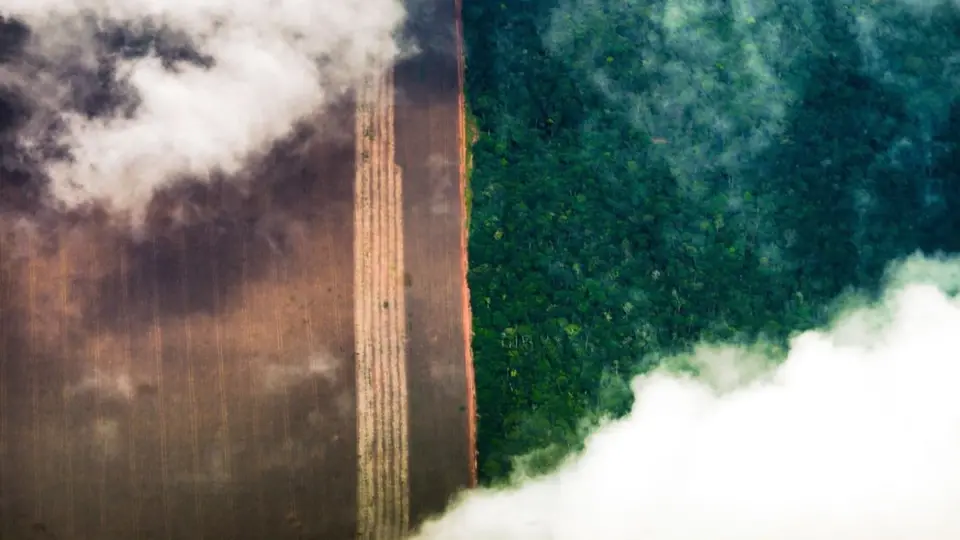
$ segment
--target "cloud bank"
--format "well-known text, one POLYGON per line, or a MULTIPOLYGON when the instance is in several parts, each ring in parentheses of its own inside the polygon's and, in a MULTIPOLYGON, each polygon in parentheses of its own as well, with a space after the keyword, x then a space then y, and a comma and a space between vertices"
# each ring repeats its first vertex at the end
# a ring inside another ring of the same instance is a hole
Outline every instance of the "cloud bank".
POLYGON ((956 351, 960 350, 960 260, 912 258, 891 268, 885 295, 875 303, 843 313, 830 327, 796 336, 784 358, 768 358, 738 347, 704 347, 692 361, 703 368, 697 378, 661 370, 635 379, 636 404, 627 418, 604 425, 589 438, 585 450, 551 475, 529 480, 507 490, 480 490, 466 495, 447 515, 426 525, 417 538, 424 540, 538 540, 644 540, 889 539, 944 540, 960 537, 960 392, 955 391, 960 369, 956 351), (758 374, 755 368, 763 362, 773 367, 758 374))

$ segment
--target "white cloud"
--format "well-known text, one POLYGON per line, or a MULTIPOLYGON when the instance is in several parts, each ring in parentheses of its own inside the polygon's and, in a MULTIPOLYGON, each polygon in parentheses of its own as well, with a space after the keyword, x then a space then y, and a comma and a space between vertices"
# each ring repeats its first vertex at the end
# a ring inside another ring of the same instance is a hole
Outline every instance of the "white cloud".
MULTIPOLYGON (((804 539, 883 540, 887 539, 940 540, 960 538, 960 394, 955 390, 960 376, 960 299, 941 291, 957 292, 960 261, 914 259, 895 267, 887 294, 880 303, 844 314, 832 327, 796 337, 785 360, 767 373, 732 388, 661 371, 634 380, 636 402, 630 416, 602 427, 588 439, 585 452, 552 474, 504 491, 481 490, 470 493, 445 516, 427 526, 418 538, 451 540, 510 539, 595 540, 733 540, 804 539)), ((755 353, 732 347, 703 349, 698 360, 701 365, 717 365, 729 372, 737 355, 743 356, 751 373, 756 375, 755 353)))
MULTIPOLYGON (((46 68, 21 69, 19 86, 37 91, 45 80, 42 94, 31 96, 35 103, 57 110, 47 112, 67 125, 57 142, 71 149, 72 159, 47 162, 54 195, 71 207, 98 199, 122 211, 141 212, 157 188, 188 176, 203 179, 216 170, 232 174, 289 132, 296 121, 303 120, 366 75, 395 59, 400 51, 393 35, 405 17, 400 0, 351 1, 347 0, 205 0, 185 2, 173 0, 0 0, 0 13, 24 20, 35 32, 29 50, 46 68), (119 112, 101 118, 63 110, 65 99, 82 84, 76 70, 94 73, 107 62, 116 62, 115 80, 128 84, 140 102, 132 116, 119 112), (214 61, 208 68, 182 62, 170 70, 156 54, 117 60, 93 36, 107 24, 120 25, 135 32, 161 34, 170 42, 192 48, 214 61)), ((41 130, 30 134, 38 141, 50 136, 41 130)))

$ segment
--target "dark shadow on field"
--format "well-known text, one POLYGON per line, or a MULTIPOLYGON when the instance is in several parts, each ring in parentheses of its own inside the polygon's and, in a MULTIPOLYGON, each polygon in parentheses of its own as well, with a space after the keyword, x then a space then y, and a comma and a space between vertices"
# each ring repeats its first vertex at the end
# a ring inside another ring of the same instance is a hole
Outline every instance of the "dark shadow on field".
MULTIPOLYGON (((32 30, 21 22, 0 17, 0 156, 0 213, 11 222, 29 224, 33 255, 48 256, 56 252, 65 235, 81 232, 93 249, 105 250, 117 266, 122 258, 127 267, 110 269, 94 284, 88 278, 80 289, 97 298, 96 308, 85 314, 89 325, 116 322, 121 290, 135 290, 137 278, 164 293, 180 290, 180 279, 190 275, 186 302, 168 302, 159 317, 176 316, 198 312, 213 313, 214 297, 227 304, 237 284, 231 275, 254 281, 267 277, 277 258, 289 256, 299 229, 318 222, 331 207, 348 203, 353 194, 344 178, 353 178, 353 103, 346 95, 293 130, 290 136, 252 159, 236 179, 214 173, 212 179, 186 178, 156 194, 148 209, 145 227, 135 233, 99 206, 67 210, 51 199, 42 163, 62 151, 55 139, 61 127, 49 105, 32 94, 27 84, 45 70, 67 70, 59 75, 70 76, 72 93, 59 105, 91 117, 119 114, 119 107, 136 107, 137 99, 123 83, 115 83, 112 68, 117 59, 157 54, 172 67, 183 62, 204 66, 211 62, 166 29, 130 29, 101 24, 96 32, 106 56, 100 58, 101 72, 82 65, 48 66, 26 47, 32 30), (209 261, 216 260, 224 275, 214 279, 209 261), (44 140, 27 142, 24 134, 43 133, 44 140), (228 271, 243 265, 246 272, 228 271)), ((155 317, 151 306, 134 306, 131 315, 137 324, 155 317)))
POLYGON ((401 39, 415 52, 407 58, 401 61, 396 67, 397 105, 411 104, 415 107, 422 107, 440 100, 457 100, 456 78, 451 82, 444 79, 439 86, 435 72, 455 75, 458 67, 456 35, 451 22, 454 18, 456 5, 454 0, 406 0, 407 18, 401 33, 401 39))
MULTIPOLYGON (((321 120, 319 130, 333 129, 336 138, 319 135, 311 128, 280 144, 260 162, 246 180, 222 179, 210 184, 187 182, 158 194, 151 205, 146 234, 139 238, 128 235, 117 237, 117 248, 125 253, 131 264, 121 278, 119 269, 104 279, 97 293, 100 319, 115 320, 121 301, 116 283, 126 278, 129 289, 137 288, 134 276, 144 276, 161 291, 179 291, 184 274, 189 276, 185 303, 167 302, 162 317, 175 317, 195 313, 215 314, 215 298, 223 305, 230 302, 234 290, 242 281, 253 282, 270 277, 277 261, 293 255, 302 228, 316 224, 332 207, 350 203, 352 196, 349 183, 341 180, 352 176, 354 155, 352 136, 340 137, 343 132, 352 132, 352 108, 344 105, 321 120), (211 270, 211 261, 215 261, 219 271, 211 270), (243 265, 245 272, 237 271, 243 265)), ((142 305, 134 308, 132 315, 137 322, 153 321, 152 306, 142 305)))
POLYGON ((228 304, 240 278, 252 281, 268 278, 276 260, 291 255, 300 230, 318 222, 332 206, 348 204, 353 194, 343 179, 352 175, 354 153, 352 137, 352 108, 346 100, 321 118, 316 127, 301 127, 298 133, 277 145, 239 178, 217 178, 209 182, 185 180, 158 193, 150 205, 144 227, 136 233, 118 224, 101 208, 94 207, 64 212, 53 205, 45 194, 42 176, 0 185, 0 212, 29 224, 34 232, 34 255, 51 256, 69 231, 86 231, 88 239, 113 256, 114 267, 84 287, 91 296, 85 324, 107 324, 120 320, 121 294, 135 293, 147 283, 163 294, 180 294, 184 275, 189 275, 184 302, 164 302, 162 313, 156 314, 152 305, 134 302, 126 308, 134 324, 152 323, 155 316, 176 317, 193 313, 215 313, 214 298, 218 299, 221 307, 228 304), (211 261, 216 261, 218 270, 212 270, 211 261), (244 265, 245 272, 234 271, 244 265), (118 262, 125 259, 124 269, 118 262))

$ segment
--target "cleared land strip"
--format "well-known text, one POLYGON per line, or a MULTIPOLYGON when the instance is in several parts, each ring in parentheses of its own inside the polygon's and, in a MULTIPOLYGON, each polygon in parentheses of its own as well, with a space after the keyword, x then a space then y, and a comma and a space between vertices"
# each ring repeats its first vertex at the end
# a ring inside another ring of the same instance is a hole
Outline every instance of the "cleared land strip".
POLYGON ((461 275, 463 291, 463 323, 465 346, 466 375, 468 390, 467 412, 469 421, 469 447, 474 453, 470 461, 470 487, 475 487, 478 479, 476 449, 476 396, 475 379, 472 349, 472 315, 468 282, 468 241, 470 217, 470 208, 467 203, 469 186, 468 182, 469 174, 468 170, 471 165, 466 148, 476 140, 467 140, 465 85, 465 56, 463 48, 462 0, 455 0, 455 21, 458 86, 458 131, 460 207, 462 214, 461 249, 461 275))
POLYGON ((381 76, 367 81, 358 92, 356 122, 355 234, 355 316, 358 452, 358 538, 381 540, 402 538, 409 528, 408 436, 407 427, 408 405, 407 390, 403 252, 402 185, 401 172, 395 163, 394 126, 394 80, 391 68, 381 76))

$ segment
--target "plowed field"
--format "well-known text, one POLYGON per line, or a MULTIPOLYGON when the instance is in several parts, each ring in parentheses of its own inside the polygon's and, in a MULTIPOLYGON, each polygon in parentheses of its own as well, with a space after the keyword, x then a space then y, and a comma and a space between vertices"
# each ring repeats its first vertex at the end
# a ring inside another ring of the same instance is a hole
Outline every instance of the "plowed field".
POLYGON ((412 25, 415 33, 440 36, 420 54, 372 79, 324 122, 339 127, 343 137, 304 135, 279 150, 267 180, 243 191, 225 183, 185 187, 155 203, 144 234, 133 237, 94 215, 0 216, 0 539, 30 538, 108 540, 398 538, 427 515, 439 511, 455 491, 474 482, 472 373, 468 348, 469 318, 464 273, 463 123, 456 6, 445 0, 412 25))

